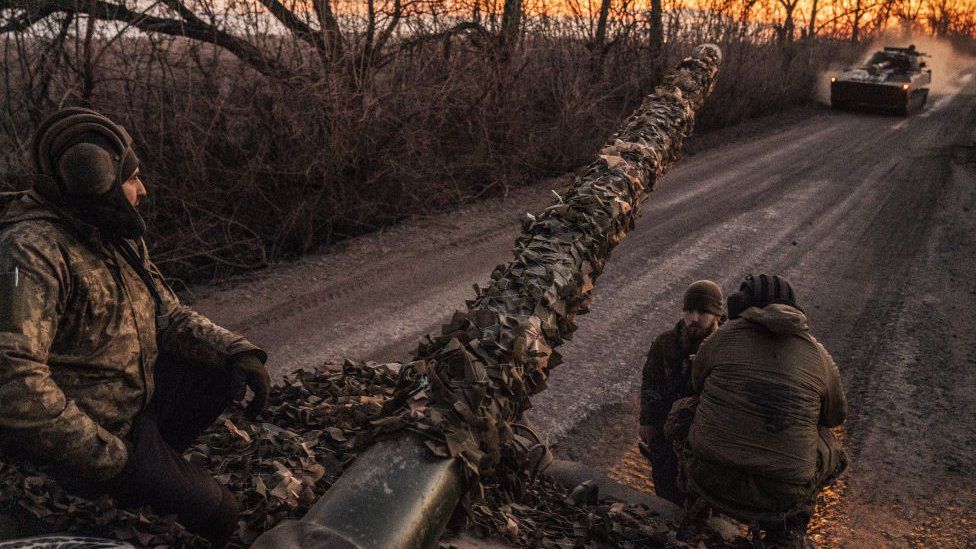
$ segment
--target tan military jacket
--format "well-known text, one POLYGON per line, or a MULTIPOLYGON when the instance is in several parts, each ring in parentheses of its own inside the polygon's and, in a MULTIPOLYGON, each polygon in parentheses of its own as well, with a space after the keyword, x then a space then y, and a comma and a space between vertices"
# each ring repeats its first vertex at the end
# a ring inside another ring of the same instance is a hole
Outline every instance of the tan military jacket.
POLYGON ((773 304, 763 308, 749 307, 738 319, 728 322, 703 342, 692 362, 692 379, 694 387, 700 392, 700 400, 689 434, 689 441, 697 457, 767 478, 798 484, 809 483, 817 474, 820 438, 819 427, 836 427, 846 419, 848 408, 838 369, 828 352, 810 333, 806 316, 799 310, 784 304, 773 304))
POLYGON ((225 368, 229 358, 252 351, 266 360, 265 354, 243 338, 222 328, 180 303, 147 256, 144 242, 131 242, 154 279, 163 302, 163 330, 157 332, 155 300, 138 274, 114 249, 103 246, 94 229, 55 210, 34 193, 27 193, 7 205, 0 219, 0 444, 4 451, 82 478, 106 480, 120 472, 128 455, 123 442, 133 419, 153 396, 153 368, 160 353, 205 368, 225 368))

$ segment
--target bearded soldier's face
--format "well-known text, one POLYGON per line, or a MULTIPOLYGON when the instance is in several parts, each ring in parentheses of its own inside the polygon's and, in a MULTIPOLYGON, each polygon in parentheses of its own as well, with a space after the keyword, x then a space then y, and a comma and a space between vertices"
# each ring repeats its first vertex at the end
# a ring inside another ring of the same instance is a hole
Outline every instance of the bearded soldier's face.
POLYGON ((718 326, 719 317, 714 314, 695 310, 691 311, 683 311, 683 321, 689 336, 694 340, 699 340, 703 339, 713 332, 718 326))
POLYGON ((147 190, 141 178, 140 171, 137 169, 127 181, 122 184, 122 189, 125 196, 129 203, 134 207, 138 207, 147 195, 147 190))

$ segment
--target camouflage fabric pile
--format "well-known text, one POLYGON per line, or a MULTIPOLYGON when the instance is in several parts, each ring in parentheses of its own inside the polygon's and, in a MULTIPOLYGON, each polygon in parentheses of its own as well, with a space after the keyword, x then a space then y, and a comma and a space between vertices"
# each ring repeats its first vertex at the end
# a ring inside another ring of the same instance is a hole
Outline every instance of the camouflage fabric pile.
POLYGON ((609 501, 587 504, 574 501, 567 489, 546 476, 541 476, 528 487, 525 494, 516 501, 505 501, 504 493, 495 493, 472 507, 472 525, 478 534, 499 536, 516 547, 570 547, 602 545, 610 547, 660 547, 673 540, 674 525, 651 513, 644 507, 609 501))
MULTIPOLYGON (((312 372, 298 371, 274 389, 263 422, 248 423, 240 414, 231 414, 213 426, 185 456, 209 468, 241 501, 242 513, 239 531, 231 546, 246 547, 260 534, 285 519, 301 517, 318 497, 327 491, 361 449, 386 432, 404 428, 417 429, 417 418, 422 417, 421 398, 402 402, 405 387, 424 387, 412 369, 395 364, 358 364, 349 362, 312 372)), ((658 547, 672 538, 674 525, 650 514, 644 507, 604 501, 588 503, 572 501, 568 490, 543 475, 533 479, 521 474, 514 478, 498 476, 484 480, 486 499, 469 506, 466 524, 476 535, 496 537, 515 547, 572 547, 602 545, 610 547, 658 547)), ((206 547, 207 543, 186 531, 170 517, 159 517, 147 509, 127 510, 114 507, 108 498, 91 501, 66 494, 52 479, 32 469, 0 462, 1 512, 25 527, 20 535, 67 532, 118 539, 145 546, 206 547)))
MULTIPOLYGON (((643 505, 632 505, 611 500, 583 501, 575 497, 577 490, 570 490, 543 474, 528 486, 527 491, 514 501, 507 491, 490 491, 485 500, 472 506, 469 531, 481 536, 497 538, 514 547, 535 547, 568 549, 598 547, 631 549, 658 547, 680 548, 705 546, 711 548, 739 548, 752 547, 752 543, 737 532, 728 532, 729 527, 735 527, 727 522, 712 522, 700 525, 699 530, 687 543, 676 540, 676 525, 652 513, 643 505)), ((441 548, 451 548, 452 544, 444 543, 441 548)))
MULTIPOLYGON (((311 504, 331 486, 360 449, 381 433, 401 428, 408 423, 409 413, 389 415, 383 405, 392 403, 398 384, 410 381, 397 365, 367 365, 348 362, 342 366, 332 365, 314 372, 298 371, 274 388, 262 422, 249 422, 238 412, 222 418, 185 454, 188 460, 205 466, 238 497, 242 507, 241 524, 233 545, 243 546, 283 519, 301 517, 311 504)), ((20 535, 51 532, 69 532, 103 536, 149 546, 207 546, 203 540, 193 537, 170 517, 160 517, 145 509, 131 511, 115 508, 107 497, 92 501, 68 495, 52 479, 28 467, 0 462, 0 512, 22 526, 20 535)))
POLYGON ((153 546, 206 546, 204 542, 193 537, 171 517, 161 517, 144 510, 125 510, 114 507, 108 497, 92 501, 69 495, 55 482, 45 475, 29 467, 19 466, 0 462, 0 540, 55 532, 64 533, 76 533, 125 540, 142 545, 153 546))

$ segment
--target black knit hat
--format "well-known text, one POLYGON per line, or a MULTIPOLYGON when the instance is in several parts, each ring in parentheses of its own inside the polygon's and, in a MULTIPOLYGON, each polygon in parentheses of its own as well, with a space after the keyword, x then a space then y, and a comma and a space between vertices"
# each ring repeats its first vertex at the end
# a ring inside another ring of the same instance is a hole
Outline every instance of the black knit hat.
POLYGON ((796 294, 789 280, 782 276, 761 274, 757 275, 749 275, 745 277, 738 292, 728 297, 728 313, 730 318, 737 318, 741 312, 750 307, 756 307, 763 308, 770 304, 779 303, 785 304, 802 311, 797 303, 796 294))
POLYGON ((691 284, 685 292, 683 302, 683 310, 688 311, 698 311, 705 312, 721 316, 723 312, 723 296, 721 288, 714 282, 710 280, 700 280, 691 284))

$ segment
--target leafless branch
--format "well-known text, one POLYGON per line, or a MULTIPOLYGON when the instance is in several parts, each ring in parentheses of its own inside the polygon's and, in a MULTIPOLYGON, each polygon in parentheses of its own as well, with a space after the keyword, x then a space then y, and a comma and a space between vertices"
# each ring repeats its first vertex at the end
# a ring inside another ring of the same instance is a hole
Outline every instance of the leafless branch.
POLYGON ((165 4, 175 10, 183 19, 164 18, 134 11, 122 5, 99 0, 46 0, 40 3, 35 0, 9 0, 0 4, 0 9, 35 9, 49 15, 58 12, 72 14, 88 15, 101 20, 126 22, 146 33, 156 33, 192 39, 212 43, 228 51, 263 75, 281 80, 287 80, 295 76, 291 71, 269 60, 253 45, 237 37, 199 19, 179 0, 165 0, 165 4))

